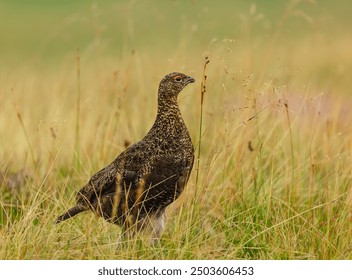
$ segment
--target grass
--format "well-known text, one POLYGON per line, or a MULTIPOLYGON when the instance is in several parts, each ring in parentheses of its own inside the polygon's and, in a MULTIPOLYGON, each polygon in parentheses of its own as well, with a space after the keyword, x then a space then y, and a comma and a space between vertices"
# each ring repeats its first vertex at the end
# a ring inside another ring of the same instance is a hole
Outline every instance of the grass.
MULTIPOLYGON (((143 20, 142 8, 129 2, 121 5, 132 17, 130 24, 135 23, 134 42, 126 30, 127 43, 116 47, 104 32, 92 32, 92 44, 86 44, 86 28, 81 42, 65 41, 63 48, 55 47, 55 56, 41 62, 37 58, 47 58, 53 40, 49 42, 41 53, 33 53, 32 40, 28 51, 22 45, 12 51, 24 60, 20 63, 8 56, 0 67, 0 171, 0 259, 352 259, 352 198, 351 183, 352 137, 350 125, 352 119, 350 89, 352 40, 347 36, 349 29, 343 14, 323 14, 329 7, 326 2, 313 5, 306 1, 289 1, 272 12, 273 6, 259 1, 253 6, 240 1, 233 19, 226 17, 218 23, 211 20, 211 1, 207 4, 194 3, 180 18, 183 24, 170 26, 178 33, 174 42, 150 45, 148 40, 161 38, 154 34, 143 44, 138 37, 144 29, 139 25, 143 20), (123 245, 118 243, 120 229, 97 218, 92 213, 83 213, 60 225, 52 225, 55 218, 74 203, 74 194, 90 177, 93 173, 112 161, 127 145, 142 138, 152 125, 156 111, 156 90, 161 77, 170 71, 182 71, 196 78, 196 84, 188 86, 179 97, 180 107, 194 143, 201 143, 198 179, 194 168, 189 184, 179 200, 168 208, 167 225, 160 244, 151 247, 140 237, 123 245), (10 185, 9 180, 21 170, 26 170, 31 178, 25 183, 10 185), (207 67, 206 94, 201 108, 202 77, 205 55, 211 61, 207 67), (296 25, 305 27, 301 33, 290 33, 296 25), (203 28, 208 24, 211 35, 203 28), (336 31, 344 23, 346 28, 336 31), (186 27, 193 25, 189 34, 186 27)), ((105 6, 92 8, 97 25, 112 25, 109 8, 105 6)), ((147 24, 155 27, 165 20, 162 7, 151 9, 157 17, 147 24)), ((68 8, 75 18, 92 15, 80 6, 76 13, 68 8)), ((226 16, 235 6, 225 6, 223 11, 226 16)), ((19 32, 17 40, 32 39, 19 32)), ((159 32, 169 38, 162 25, 159 32)), ((176 1, 173 7, 180 12, 181 8, 176 1)), ((60 29, 54 29, 61 36, 65 32, 60 29)), ((65 11, 63 6, 57 16, 65 11)))

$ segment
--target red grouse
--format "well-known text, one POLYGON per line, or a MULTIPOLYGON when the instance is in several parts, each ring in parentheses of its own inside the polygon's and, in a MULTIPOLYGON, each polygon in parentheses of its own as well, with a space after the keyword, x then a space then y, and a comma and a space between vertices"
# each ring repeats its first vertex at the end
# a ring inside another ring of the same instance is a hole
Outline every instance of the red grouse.
POLYGON ((91 210, 109 222, 122 226, 125 234, 130 235, 148 227, 152 230, 152 240, 159 238, 164 227, 165 211, 166 207, 176 200, 180 195, 187 183, 193 166, 194 158, 194 148, 187 128, 181 115, 177 100, 178 95, 187 84, 195 82, 193 78, 181 73, 174 72, 167 75, 160 82, 158 93, 158 109, 156 119, 152 127, 143 139, 126 149, 110 164, 92 176, 88 183, 78 192, 75 206, 57 218, 55 224, 72 217, 81 212, 91 210))

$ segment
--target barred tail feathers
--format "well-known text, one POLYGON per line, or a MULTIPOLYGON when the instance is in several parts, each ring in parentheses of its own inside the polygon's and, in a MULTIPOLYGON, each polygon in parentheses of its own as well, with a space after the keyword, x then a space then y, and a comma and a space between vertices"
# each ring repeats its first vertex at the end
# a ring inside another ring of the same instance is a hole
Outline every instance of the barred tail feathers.
POLYGON ((63 221, 73 217, 81 212, 88 210, 87 208, 82 205, 76 205, 63 214, 58 217, 54 223, 55 224, 57 224, 63 221))

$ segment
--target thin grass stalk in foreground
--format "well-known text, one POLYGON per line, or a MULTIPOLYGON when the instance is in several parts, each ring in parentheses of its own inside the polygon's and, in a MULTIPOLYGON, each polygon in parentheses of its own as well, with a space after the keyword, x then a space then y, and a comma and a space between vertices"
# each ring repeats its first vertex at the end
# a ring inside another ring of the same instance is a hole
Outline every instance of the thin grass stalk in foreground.
POLYGON ((33 147, 31 142, 27 131, 23 121, 21 113, 18 107, 15 104, 15 107, 18 119, 20 123, 26 140, 30 154, 32 161, 36 171, 37 171, 37 166, 38 168, 37 162, 35 158, 33 147))
POLYGON ((80 168, 80 147, 79 143, 80 125, 79 121, 80 119, 80 110, 81 94, 80 73, 80 53, 78 48, 77 50, 76 62, 77 64, 77 91, 76 112, 76 124, 75 131, 74 158, 73 160, 74 164, 79 171, 80 168))
POLYGON ((204 97, 206 90, 206 79, 207 81, 206 68, 207 66, 210 61, 208 57, 205 57, 205 63, 203 68, 203 72, 201 86, 201 100, 199 128, 198 150, 197 157, 196 179, 196 190, 195 197, 196 197, 198 184, 199 174, 200 158, 201 148, 202 134, 202 130, 203 110, 203 105, 204 97))
POLYGON ((198 192, 199 184, 198 186, 199 176, 200 158, 202 139, 202 132, 203 110, 204 97, 206 90, 206 79, 207 81, 206 69, 207 65, 210 61, 208 57, 205 57, 205 62, 203 68, 202 80, 201 85, 201 96, 199 130, 198 147, 198 151, 196 161, 196 175, 195 190, 193 198, 192 208, 189 212, 188 210, 186 216, 187 214, 186 222, 187 224, 186 243, 188 247, 190 241, 194 239, 194 237, 192 233, 195 228, 195 224, 201 222, 200 213, 200 207, 194 205, 198 205, 198 203, 193 203, 198 200, 198 192))
MULTIPOLYGON (((291 157, 292 168, 291 181, 291 186, 290 186, 293 192, 292 196, 293 202, 294 204, 296 201, 296 197, 297 193, 295 189, 295 162, 294 155, 293 138, 292 134, 291 121, 289 112, 288 107, 288 102, 285 102, 284 104, 287 118, 289 130, 290 139, 291 157)), ((289 202, 291 197, 291 192, 290 188, 287 192, 287 202, 289 202)))

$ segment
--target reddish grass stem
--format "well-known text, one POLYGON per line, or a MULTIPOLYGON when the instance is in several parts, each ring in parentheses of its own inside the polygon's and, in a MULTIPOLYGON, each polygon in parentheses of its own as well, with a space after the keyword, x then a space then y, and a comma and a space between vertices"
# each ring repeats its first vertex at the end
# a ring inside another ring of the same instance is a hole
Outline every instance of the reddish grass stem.
POLYGON ((81 74, 80 63, 80 52, 78 48, 77 50, 76 61, 77 71, 76 69, 77 81, 77 90, 76 111, 76 118, 75 137, 75 141, 74 148, 75 146, 74 157, 74 167, 75 165, 78 171, 80 168, 80 147, 79 143, 80 125, 80 113, 81 93, 81 85, 80 78, 81 74))
POLYGON ((206 79, 207 81, 206 68, 207 66, 210 61, 208 57, 205 57, 205 62, 203 68, 203 72, 201 86, 201 101, 200 106, 201 104, 200 110, 200 114, 199 131, 198 148, 197 159, 196 178, 196 186, 198 186, 199 175, 200 157, 201 150, 202 136, 202 131, 203 111, 203 107, 204 97, 206 90, 206 79))

